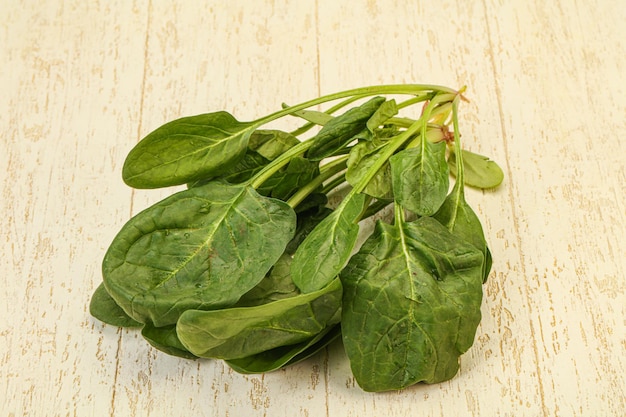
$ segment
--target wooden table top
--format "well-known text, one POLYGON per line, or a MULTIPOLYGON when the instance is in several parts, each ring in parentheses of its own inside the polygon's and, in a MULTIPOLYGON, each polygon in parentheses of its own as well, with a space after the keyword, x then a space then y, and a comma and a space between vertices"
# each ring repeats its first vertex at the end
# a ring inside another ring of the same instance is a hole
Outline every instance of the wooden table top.
POLYGON ((166 2, 153 0, 124 1, 3 0, 0 9, 0 166, 3 188, 0 203, 0 271, 0 416, 530 416, 624 416, 626 405, 626 146, 622 136, 626 128, 626 6, 619 0, 498 2, 427 2, 317 0, 293 2, 275 0, 166 2), (459 112, 465 147, 495 159, 504 169, 505 181, 496 191, 468 192, 467 198, 481 218, 495 263, 484 289, 483 316, 473 347, 461 357, 460 372, 450 381, 433 385, 419 384, 400 392, 366 393, 356 385, 340 342, 298 365, 263 375, 240 375, 219 361, 179 359, 152 349, 135 330, 123 330, 97 322, 87 311, 91 294, 101 280, 100 261, 115 234, 129 217, 172 191, 164 190, 133 191, 120 180, 124 156, 141 137, 170 119, 223 109, 249 121, 280 108, 282 102, 294 103, 352 87, 395 83, 425 83, 468 88, 459 112))

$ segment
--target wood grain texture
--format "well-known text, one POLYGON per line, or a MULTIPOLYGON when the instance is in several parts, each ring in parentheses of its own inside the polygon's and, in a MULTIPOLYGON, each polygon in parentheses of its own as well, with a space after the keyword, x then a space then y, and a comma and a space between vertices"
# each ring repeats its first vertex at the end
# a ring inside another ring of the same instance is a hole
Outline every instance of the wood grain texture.
POLYGON ((93 2, 25 0, 18 5, 4 0, 0 8, 0 179, 0 271, 0 416, 155 416, 178 415, 203 416, 622 416, 626 407, 626 174, 622 134, 626 129, 626 10, 621 1, 429 2, 316 0, 297 3, 277 0, 166 2, 151 0, 93 2), (482 320, 474 346, 462 357, 460 374, 444 384, 415 386, 400 392, 373 394, 358 389, 340 344, 294 367, 263 375, 239 375, 219 362, 181 360, 151 349, 136 332, 105 326, 88 315, 89 297, 100 281, 100 262, 109 242, 127 218, 171 191, 131 191, 120 180, 121 165, 127 152, 143 135, 172 118, 224 109, 246 120, 325 93, 366 85, 404 82, 467 86, 469 101, 460 108, 465 147, 492 157, 505 168, 506 180, 498 191, 470 192, 467 198, 482 219, 495 263, 485 290, 482 320))

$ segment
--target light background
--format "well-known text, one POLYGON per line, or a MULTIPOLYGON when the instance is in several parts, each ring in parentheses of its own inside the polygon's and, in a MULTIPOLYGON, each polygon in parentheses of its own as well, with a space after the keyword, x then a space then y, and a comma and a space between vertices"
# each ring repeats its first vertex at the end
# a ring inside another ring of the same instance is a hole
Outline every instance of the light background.
POLYGON ((0 369, 0 416, 525 416, 622 416, 626 407, 626 237, 625 161, 626 101, 626 7, 622 0, 558 1, 271 1, 90 1, 0 0, 0 369), (181 360, 152 350, 135 331, 122 331, 94 320, 88 313, 89 296, 101 280, 100 263, 108 244, 127 218, 171 191, 132 191, 120 181, 121 165, 127 152, 143 135, 173 118, 224 109, 247 121, 277 110, 282 102, 295 103, 339 90, 381 83, 429 83, 457 88, 467 84, 470 101, 460 107, 464 146, 499 161, 507 179, 498 191, 470 192, 467 198, 482 219, 494 259, 494 269, 485 289, 482 322, 473 348, 461 358, 461 371, 453 380, 437 385, 418 385, 400 392, 376 394, 362 392, 353 380, 341 344, 289 369, 263 375, 241 376, 218 362, 181 360))

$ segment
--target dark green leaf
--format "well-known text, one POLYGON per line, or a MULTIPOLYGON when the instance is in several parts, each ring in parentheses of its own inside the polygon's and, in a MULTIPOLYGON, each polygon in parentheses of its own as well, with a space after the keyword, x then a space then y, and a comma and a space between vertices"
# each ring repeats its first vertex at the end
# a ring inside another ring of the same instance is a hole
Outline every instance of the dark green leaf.
POLYGON ((183 184, 215 176, 226 167, 242 157, 247 147, 249 138, 255 127, 253 123, 240 122, 227 112, 216 112, 178 119, 161 126, 142 139, 130 152, 125 161, 122 174, 125 182, 134 188, 156 188, 183 184))
POLYGON ((188 309, 214 309, 232 305, 245 293, 256 286, 282 254, 295 231, 296 215, 285 202, 260 196, 255 190, 248 186, 212 182, 205 185, 176 193, 133 217, 121 230, 106 253, 103 263, 104 280, 107 290, 124 311, 137 321, 154 323, 158 327, 175 323, 181 312, 188 309))
POLYGON ((301 142, 294 136, 287 132, 276 130, 260 130, 262 129, 254 131, 250 137, 248 146, 249 150, 253 151, 270 161, 275 159, 294 146, 301 142))
POLYGON ((292 158, 286 168, 279 171, 273 175, 258 188, 258 192, 262 194, 283 200, 287 200, 292 195, 303 186, 307 184, 319 174, 319 164, 308 160, 302 157, 297 156, 292 158))
POLYGON ((93 293, 89 307, 90 314, 97 319, 107 324, 120 327, 141 327, 142 323, 136 321, 127 315, 123 310, 108 293, 102 282, 93 293))
POLYGON ((175 324, 163 327, 155 327, 150 324, 145 324, 141 332, 142 335, 153 347, 170 355, 190 359, 195 359, 198 357, 191 353, 185 348, 177 337, 175 324))
POLYGON ((445 151, 446 147, 444 142, 432 143, 423 139, 420 146, 403 150, 390 158, 393 188, 394 200, 407 209, 421 216, 429 216, 435 213, 445 200, 449 186, 449 172, 445 157, 445 151))
POLYGON ((292 280, 290 271, 292 257, 284 253, 274 265, 268 275, 255 287, 241 297, 234 307, 248 307, 261 305, 278 300, 295 296, 300 293, 292 280))
MULTIPOLYGON (((462 150, 463 155, 464 173, 464 181, 466 185, 481 189, 495 188, 502 183, 504 176, 502 169, 498 165, 498 164, 487 157, 464 150, 462 150)), ((456 176, 456 157, 454 151, 451 151, 448 160, 448 164, 450 168, 450 172, 456 176)))
POLYGON ((295 253, 291 269, 293 281, 303 293, 316 291, 324 287, 336 277, 349 259, 357 240, 359 228, 357 224, 365 203, 365 195, 357 194, 346 200, 329 215, 319 223, 300 245, 295 253))
MULTIPOLYGON (((362 141, 351 148, 347 162, 346 181, 353 186, 357 185, 369 172, 372 167, 380 157, 380 152, 387 146, 389 142, 382 142, 378 143, 369 141, 362 141)), ((390 164, 387 161, 383 166, 374 176, 366 186, 363 191, 365 193, 376 198, 383 199, 393 199, 391 172, 390 164)))
POLYGON ((298 213, 298 216, 296 232, 293 239, 288 243, 286 250, 287 253, 293 255, 297 250, 300 245, 312 231, 316 228, 318 224, 333 212, 330 208, 325 207, 317 208, 316 208, 307 212, 298 213))
POLYGON ((311 139, 313 142, 307 153, 307 159, 318 161, 325 158, 339 153, 353 140, 354 136, 366 128, 367 122, 381 105, 385 101, 385 97, 375 97, 362 105, 351 109, 339 116, 327 122, 317 135, 311 139))
POLYGON ((473 245, 481 251, 485 257, 485 262, 483 266, 483 281, 486 281, 491 268, 491 256, 487 260, 488 251, 481 222, 478 217, 466 201, 464 195, 461 182, 457 182, 439 210, 433 216, 453 234, 473 245))
POLYGON ((344 288, 342 327, 344 346, 349 357, 353 373, 360 386, 367 391, 380 391, 401 389, 421 381, 434 384, 452 378, 458 370, 458 357, 472 345, 481 316, 483 256, 478 249, 453 235, 437 221, 429 217, 423 217, 412 223, 404 223, 396 218, 396 225, 392 226, 380 222, 357 254, 353 256, 341 275, 344 288))
POLYGON ((398 110, 395 99, 391 99, 384 102, 380 106, 375 112, 370 119, 367 120, 366 126, 369 131, 373 133, 376 129, 398 113, 398 110))
POLYGON ((181 315, 177 325, 177 335, 188 350, 198 356, 225 359, 239 359, 282 346, 305 342, 339 320, 338 313, 341 307, 342 286, 336 278, 326 287, 318 291, 283 299, 258 306, 222 309, 210 311, 188 310, 181 315))
MULTIPOLYGON (((301 110, 291 113, 291 115, 299 117, 309 122, 314 124, 323 126, 335 117, 327 113, 322 112, 313 110, 301 110)), ((284 104, 282 108, 287 108, 290 107, 284 104)))
POLYGON ((276 348, 243 358, 226 361, 229 366, 237 372, 246 374, 270 372, 286 366, 290 366, 312 356, 331 343, 339 338, 341 334, 340 325, 335 325, 324 330, 314 337, 307 341, 299 344, 283 346, 276 348))

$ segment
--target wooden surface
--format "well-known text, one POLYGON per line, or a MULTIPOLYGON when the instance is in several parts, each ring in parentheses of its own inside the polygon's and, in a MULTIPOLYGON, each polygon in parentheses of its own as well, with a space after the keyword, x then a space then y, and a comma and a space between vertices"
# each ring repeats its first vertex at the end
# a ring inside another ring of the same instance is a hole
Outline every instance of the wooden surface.
POLYGON ((286 1, 137 1, 0 0, 0 251, 0 416, 626 416, 626 198, 625 142, 626 120, 626 7, 622 0, 558 1, 286 1), (483 302, 483 317, 474 346, 462 357, 460 373, 450 382, 380 394, 363 393, 354 382, 340 343, 294 367, 265 375, 241 376, 218 362, 181 360, 150 349, 136 331, 123 331, 102 324, 88 315, 89 296, 101 280, 99 265, 109 242, 128 217, 171 191, 132 191, 121 182, 121 165, 128 150, 146 133, 172 118, 225 109, 245 121, 279 109, 281 102, 294 103, 339 90, 375 83, 435 83, 457 88, 467 84, 470 101, 461 106, 461 125, 467 148, 490 156, 503 166, 507 178, 499 191, 470 193, 468 199, 482 218, 495 261, 483 302))

